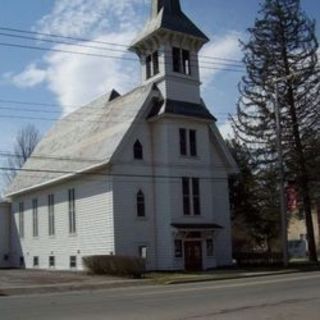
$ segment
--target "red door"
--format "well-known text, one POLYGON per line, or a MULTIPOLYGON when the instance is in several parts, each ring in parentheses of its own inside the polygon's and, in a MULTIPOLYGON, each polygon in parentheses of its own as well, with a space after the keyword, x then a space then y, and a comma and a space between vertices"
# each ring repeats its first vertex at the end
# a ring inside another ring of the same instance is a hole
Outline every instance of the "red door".
POLYGON ((184 245, 185 253, 185 270, 188 271, 201 271, 202 269, 202 249, 201 242, 199 241, 186 241, 184 245))

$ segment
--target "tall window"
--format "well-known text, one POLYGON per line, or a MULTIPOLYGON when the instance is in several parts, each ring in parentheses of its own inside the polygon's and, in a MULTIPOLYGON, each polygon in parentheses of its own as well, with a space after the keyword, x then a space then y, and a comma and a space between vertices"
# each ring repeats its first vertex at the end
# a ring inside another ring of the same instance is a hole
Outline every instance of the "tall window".
POLYGON ((153 68, 153 74, 156 75, 159 73, 159 56, 158 51, 156 51, 152 54, 153 68))
POLYGON ((23 238, 24 236, 24 204, 25 203, 21 202, 19 204, 19 213, 18 220, 19 234, 20 238, 23 238))
POLYGON ((190 53, 188 50, 182 49, 175 47, 173 47, 172 51, 172 55, 173 71, 176 72, 182 73, 187 75, 191 75, 191 64, 190 53))
POLYGON ((196 130, 189 130, 181 128, 179 129, 180 147, 180 154, 183 156, 187 156, 196 157, 197 155, 197 139, 196 130))
POLYGON ((145 217, 145 198, 144 193, 140 190, 137 194, 136 202, 137 204, 137 216, 140 217, 145 217))
POLYGON ((181 129, 179 130, 180 138, 180 154, 186 156, 187 154, 187 130, 185 129, 181 129))
POLYGON ((137 140, 134 145, 133 151, 134 153, 134 159, 141 160, 143 159, 143 149, 142 145, 139 140, 137 140))
POLYGON ((197 216, 201 214, 200 197, 200 189, 199 178, 191 178, 183 177, 182 180, 182 191, 183 205, 183 209, 184 215, 188 216, 193 215, 197 216))
POLYGON ((69 233, 73 234, 76 233, 76 219, 75 200, 75 189, 69 189, 68 193, 69 207, 69 233))
POLYGON ((48 213, 49 231, 49 235, 52 236, 55 234, 55 225, 54 208, 54 195, 52 194, 51 193, 48 197, 48 213))
POLYGON ((196 135, 196 131, 194 130, 190 130, 189 133, 189 140, 190 152, 190 156, 197 156, 197 152, 196 135))
POLYGON ((173 61, 173 71, 176 72, 181 72, 181 59, 180 52, 181 52, 179 48, 173 47, 172 51, 173 61))
POLYGON ((159 69, 159 55, 158 51, 156 51, 146 57, 146 78, 148 79, 158 74, 160 70, 159 69))
POLYGON ((33 237, 38 237, 39 233, 38 230, 38 201, 37 199, 33 199, 32 202, 32 209, 33 231, 33 237))
POLYGON ((152 69, 151 71, 152 65, 151 66, 152 60, 152 56, 150 55, 149 54, 146 58, 146 77, 147 79, 151 78, 152 74, 152 69))
POLYGON ((183 204, 183 209, 184 215, 189 215, 191 214, 190 197, 190 189, 189 178, 184 177, 183 179, 182 177, 182 186, 183 204))
POLYGON ((180 239, 174 241, 175 255, 176 258, 180 258, 183 257, 183 249, 182 240, 178 240, 180 239))
POLYGON ((214 248, 213 239, 207 239, 206 242, 206 248, 207 256, 213 256, 214 254, 214 248))
POLYGON ((193 214, 195 215, 199 215, 201 214, 200 209, 200 191, 199 182, 199 178, 192 178, 192 191, 193 209, 193 214))

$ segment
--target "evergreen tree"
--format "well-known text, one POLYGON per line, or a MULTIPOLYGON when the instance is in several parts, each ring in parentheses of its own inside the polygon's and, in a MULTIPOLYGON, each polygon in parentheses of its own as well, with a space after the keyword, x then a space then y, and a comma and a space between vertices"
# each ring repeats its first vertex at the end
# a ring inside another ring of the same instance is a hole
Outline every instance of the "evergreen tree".
POLYGON ((279 250, 274 244, 278 242, 279 226, 279 218, 278 214, 279 208, 279 204, 278 197, 274 197, 277 192, 274 170, 265 170, 263 179, 254 174, 255 170, 254 165, 251 160, 251 156, 249 150, 235 140, 227 141, 229 148, 240 169, 240 174, 236 176, 232 176, 229 181, 233 231, 233 245, 235 252, 242 251, 250 251, 258 248, 263 249, 267 248, 268 252, 279 250))
MULTIPOLYGON (((241 97, 234 122, 234 127, 237 137, 246 144, 257 164, 257 174, 263 177, 262 172, 277 160, 276 137, 275 103, 278 101, 280 111, 281 125, 283 131, 282 146, 284 153, 284 164, 288 175, 295 179, 300 193, 305 214, 311 260, 317 261, 317 259, 311 213, 311 163, 308 158, 308 151, 315 132, 320 132, 320 71, 318 61, 318 44, 315 32, 315 22, 308 18, 301 8, 299 0, 265 0, 258 17, 253 28, 249 28, 250 38, 247 43, 242 43, 247 74, 243 78, 239 86, 241 97), (278 98, 274 96, 278 91, 278 98)), ((319 154, 319 149, 313 151, 319 154)))

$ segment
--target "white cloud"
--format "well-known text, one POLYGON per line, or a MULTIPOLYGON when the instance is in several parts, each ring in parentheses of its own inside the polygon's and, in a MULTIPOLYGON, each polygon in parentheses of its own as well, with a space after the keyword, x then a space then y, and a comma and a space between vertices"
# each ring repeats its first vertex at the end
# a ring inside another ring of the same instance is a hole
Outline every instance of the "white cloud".
POLYGON ((219 60, 212 60, 205 58, 206 56, 211 57, 222 57, 225 59, 232 59, 239 60, 241 57, 241 50, 239 42, 239 38, 241 38, 241 34, 238 32, 231 32, 223 36, 214 40, 204 47, 200 54, 202 58, 200 56, 200 68, 201 78, 203 82, 204 87, 209 86, 217 74, 224 69, 229 68, 236 68, 225 64, 232 64, 233 62, 226 60, 227 61, 219 60))
POLYGON ((107 30, 120 30, 127 26, 129 21, 134 22, 137 20, 136 9, 136 5, 140 3, 140 0, 72 0, 56 0, 52 12, 37 22, 35 30, 47 33, 54 33, 66 36, 81 36, 90 34, 94 35, 107 30))
POLYGON ((224 139, 230 139, 234 138, 234 134, 230 120, 228 120, 223 123, 223 124, 218 126, 220 132, 224 139))
MULTIPOLYGON (((43 56, 40 69, 34 62, 30 64, 18 75, 6 75, 14 85, 21 87, 32 87, 43 83, 55 94, 65 113, 72 111, 74 105, 79 106, 104 93, 114 88, 123 92, 138 84, 139 74, 139 63, 120 59, 127 55, 125 47, 108 46, 109 49, 117 49, 121 51, 110 51, 106 50, 80 47, 76 45, 102 46, 99 44, 75 41, 73 45, 56 44, 53 49, 80 52, 86 54, 91 53, 115 57, 115 59, 104 58, 85 55, 77 55, 60 52, 51 52, 43 56)), ((90 38, 95 41, 129 44, 134 38, 139 27, 143 21, 143 17, 136 12, 138 8, 137 4, 142 5, 141 0, 56 0, 51 13, 47 15, 37 22, 34 28, 35 31, 73 37, 90 38)))
MULTIPOLYGON (((107 46, 112 49, 124 50, 123 52, 77 47, 76 45, 88 45, 88 43, 79 41, 73 46, 58 44, 53 47, 55 49, 99 54, 113 56, 117 59, 106 59, 99 57, 69 54, 61 52, 51 52, 44 55, 42 61, 28 65, 20 74, 8 74, 7 78, 15 85, 19 87, 31 87, 43 84, 56 96, 63 109, 63 113, 68 113, 74 109, 74 105, 79 106, 114 88, 122 93, 139 84, 139 64, 122 59, 126 54, 124 47, 107 46)), ((55 0, 52 11, 37 22, 32 30, 72 37, 89 38, 95 41, 129 44, 134 38, 136 33, 143 24, 145 17, 141 16, 141 10, 146 5, 146 1, 136 0, 55 0)), ((201 56, 214 56, 235 59, 240 57, 240 51, 238 41, 239 33, 233 32, 215 40, 201 51, 201 56)), ((215 70, 208 68, 201 69, 201 75, 205 87, 209 85, 220 70, 226 67, 222 64, 210 65, 217 68, 215 70)), ((92 47, 100 44, 89 43, 92 47)))
MULTIPOLYGON (((88 56, 76 56, 68 54, 58 53, 48 55, 45 59, 48 65, 47 73, 49 89, 58 97, 60 104, 64 106, 64 111, 69 112, 73 110, 72 105, 80 105, 114 88, 119 91, 123 92, 129 89, 138 82, 138 74, 139 70, 134 70, 138 65, 131 62, 122 61, 118 59, 107 59, 88 56)), ((102 41, 123 42, 127 42, 132 38, 133 34, 129 32, 128 33, 110 34, 107 36, 96 38, 96 40, 102 41)), ((112 53, 111 55, 118 58, 124 57, 125 53, 112 53)), ((88 51, 81 49, 81 52, 88 51)), ((67 50, 72 50, 69 46, 67 50)), ((63 49, 62 45, 60 48, 63 49)))
POLYGON ((43 69, 38 68, 36 64, 32 63, 33 64, 28 65, 25 70, 21 73, 17 75, 13 76, 9 74, 7 77, 10 77, 13 84, 20 88, 28 88, 33 87, 45 81, 47 75, 46 70, 41 70, 43 69))

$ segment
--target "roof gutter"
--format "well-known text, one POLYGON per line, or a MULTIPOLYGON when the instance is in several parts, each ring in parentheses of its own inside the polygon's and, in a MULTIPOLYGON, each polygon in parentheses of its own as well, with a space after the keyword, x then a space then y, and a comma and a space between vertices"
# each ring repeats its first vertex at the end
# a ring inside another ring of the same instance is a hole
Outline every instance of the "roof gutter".
POLYGON ((47 186, 54 184, 77 177, 102 168, 105 167, 108 169, 112 166, 109 159, 108 161, 101 163, 97 165, 94 165, 83 170, 76 171, 72 173, 64 175, 55 179, 50 180, 46 182, 42 183, 23 189, 20 190, 16 192, 9 193, 5 195, 6 198, 10 198, 14 196, 20 195, 47 186))

